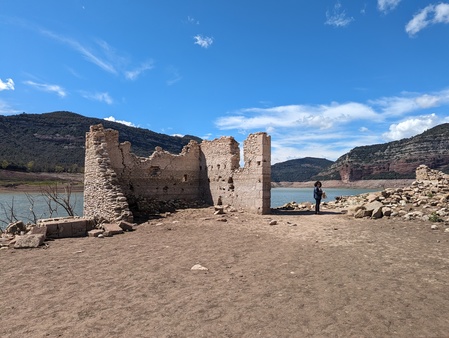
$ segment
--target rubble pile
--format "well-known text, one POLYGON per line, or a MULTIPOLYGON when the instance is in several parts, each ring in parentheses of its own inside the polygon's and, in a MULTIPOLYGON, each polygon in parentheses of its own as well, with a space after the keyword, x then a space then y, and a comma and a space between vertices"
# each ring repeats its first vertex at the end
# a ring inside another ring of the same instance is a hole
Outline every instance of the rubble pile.
POLYGON ((399 217, 405 220, 422 220, 436 222, 444 222, 449 223, 449 175, 443 173, 439 171, 431 169, 424 165, 420 165, 416 170, 416 180, 409 187, 401 188, 388 188, 382 191, 371 193, 362 194, 357 196, 339 197, 334 201, 325 203, 325 206, 330 209, 337 209, 344 213, 359 218, 370 217, 368 218, 399 217))
MULTIPOLYGON (((449 224, 449 175, 443 173, 443 172, 431 169, 425 165, 420 165, 416 170, 416 179, 409 187, 399 188, 388 188, 381 191, 362 194, 355 196, 344 196, 336 197, 336 201, 326 202, 322 202, 323 209, 329 209, 338 211, 347 214, 356 218, 369 218, 376 219, 385 217, 392 218, 398 217, 407 220, 420 220, 436 222, 444 222, 449 224)), ((276 209, 286 210, 310 211, 314 207, 310 202, 302 203, 290 202, 276 209)))
POLYGON ((33 248, 41 246, 45 242, 47 229, 45 225, 27 224, 26 225, 21 221, 17 221, 9 224, 0 237, 0 249, 6 249, 12 247, 16 249, 27 248, 33 248))
POLYGON ((134 230, 136 224, 123 221, 117 223, 97 222, 97 220, 80 217, 62 217, 38 220, 37 224, 25 224, 21 221, 19 221, 9 224, 0 237, 0 249, 5 249, 12 248, 16 249, 29 248, 36 248, 43 245, 46 245, 45 241, 59 238, 78 237, 111 237, 111 236, 134 230))

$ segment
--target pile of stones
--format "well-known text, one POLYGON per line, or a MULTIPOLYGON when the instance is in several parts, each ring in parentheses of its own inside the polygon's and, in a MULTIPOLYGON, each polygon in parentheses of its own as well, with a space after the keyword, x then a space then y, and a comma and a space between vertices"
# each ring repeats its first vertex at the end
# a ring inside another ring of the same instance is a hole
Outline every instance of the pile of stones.
POLYGON ((29 248, 36 248, 40 246, 48 247, 46 241, 60 238, 79 237, 85 237, 85 236, 102 238, 109 237, 129 231, 134 231, 137 223, 131 223, 124 221, 113 223, 80 217, 65 217, 45 219, 40 220, 35 224, 25 224, 21 221, 10 223, 4 231, 0 235, 0 249, 5 249, 12 248, 16 249, 29 248))
MULTIPOLYGON (((443 222, 449 225, 449 175, 443 173, 443 172, 431 169, 424 165, 420 165, 416 170, 416 179, 410 186, 402 188, 388 188, 378 192, 367 193, 355 196, 346 196, 336 197, 336 201, 326 202, 323 203, 323 209, 332 209, 347 214, 356 218, 367 218, 376 219, 385 217, 392 218, 400 218, 404 220, 421 220, 435 222, 443 222)), ((278 209, 291 210, 312 210, 312 204, 308 202, 299 204, 291 201, 278 209)))
POLYGON ((0 249, 8 249, 10 246, 16 249, 25 248, 34 248, 43 245, 46 238, 47 229, 45 225, 27 224, 26 225, 21 221, 17 221, 9 224, 0 237, 0 249))

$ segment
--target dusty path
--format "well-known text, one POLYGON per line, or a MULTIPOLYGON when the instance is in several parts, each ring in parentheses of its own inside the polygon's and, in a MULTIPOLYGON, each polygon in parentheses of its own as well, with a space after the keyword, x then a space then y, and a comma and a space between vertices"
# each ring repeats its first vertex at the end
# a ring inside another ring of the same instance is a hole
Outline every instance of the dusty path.
POLYGON ((182 211, 140 226, 136 231, 105 239, 91 238, 66 239, 50 242, 48 249, 18 250, 1 250, 0 297, 0 337, 387 337, 449 337, 449 235, 442 230, 431 231, 429 223, 395 222, 387 220, 356 220, 330 212, 319 215, 294 212, 264 216, 236 213, 214 217, 212 208, 182 211), (190 271, 194 264, 202 264, 208 271, 190 271), (278 221, 277 225, 268 225, 271 219, 278 221))

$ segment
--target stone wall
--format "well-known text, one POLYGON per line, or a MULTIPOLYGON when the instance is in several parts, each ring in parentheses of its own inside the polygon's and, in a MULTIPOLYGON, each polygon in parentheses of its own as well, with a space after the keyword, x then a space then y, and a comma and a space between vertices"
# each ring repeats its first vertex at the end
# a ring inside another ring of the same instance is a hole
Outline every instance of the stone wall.
POLYGON ((271 139, 266 133, 251 134, 244 143, 244 167, 240 168, 240 149, 238 143, 231 137, 224 137, 211 141, 204 141, 200 144, 194 141, 185 146, 179 155, 170 154, 158 146, 149 158, 138 157, 131 152, 130 142, 119 143, 117 130, 104 129, 102 125, 92 126, 86 136, 86 144, 84 210, 84 216, 111 221, 123 220, 132 222, 134 213, 154 213, 162 210, 174 201, 183 201, 187 203, 204 202, 210 205, 217 204, 227 204, 256 213, 269 213, 271 196, 271 139))
POLYGON ((425 165, 420 165, 416 170, 416 180, 421 181, 441 181, 443 180, 448 181, 449 179, 449 175, 437 170, 431 169, 427 166, 425 165))
POLYGON ((129 209, 127 198, 123 192, 116 173, 113 167, 110 155, 107 149, 112 150, 112 158, 117 161, 117 153, 115 149, 119 151, 118 144, 118 132, 110 129, 104 130, 103 125, 97 125, 90 128, 90 132, 86 134, 85 166, 84 185, 84 216, 88 218, 94 218, 99 221, 105 220, 112 221, 118 220, 133 221, 133 215, 129 209))
POLYGON ((240 149, 238 144, 232 137, 225 137, 212 141, 203 141, 201 144, 201 149, 203 156, 202 167, 206 166, 209 183, 203 187, 208 189, 212 200, 214 204, 227 204, 242 208, 260 214, 266 214, 270 212, 271 194, 271 138, 265 133, 257 133, 255 134, 250 134, 244 142, 243 153, 244 151, 244 167, 240 168, 240 149))

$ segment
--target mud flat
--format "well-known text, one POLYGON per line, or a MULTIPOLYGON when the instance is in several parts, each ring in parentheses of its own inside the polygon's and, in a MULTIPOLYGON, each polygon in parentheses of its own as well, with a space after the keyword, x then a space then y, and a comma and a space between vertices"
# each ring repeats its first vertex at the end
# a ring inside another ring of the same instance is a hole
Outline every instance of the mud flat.
POLYGON ((51 241, 45 249, 0 250, 0 310, 0 337, 9 337, 332 337, 447 337, 449 325, 449 295, 447 291, 449 246, 449 233, 442 227, 438 230, 431 230, 429 222, 355 219, 333 210, 323 209, 323 214, 315 215, 310 212, 284 211, 271 215, 256 215, 238 212, 215 215, 213 208, 182 210, 139 225, 135 231, 107 238, 76 238, 51 241), (198 263, 204 270, 190 270, 198 263))

